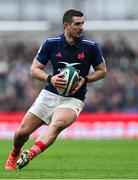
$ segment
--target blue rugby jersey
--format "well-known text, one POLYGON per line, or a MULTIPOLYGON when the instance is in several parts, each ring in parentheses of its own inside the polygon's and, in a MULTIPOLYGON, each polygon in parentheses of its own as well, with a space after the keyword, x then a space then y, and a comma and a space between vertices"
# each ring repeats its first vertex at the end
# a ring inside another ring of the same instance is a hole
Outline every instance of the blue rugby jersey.
MULTIPOLYGON (((90 41, 83 37, 73 45, 72 46, 68 44, 65 38, 64 34, 62 34, 55 37, 52 37, 46 40, 41 46, 35 58, 37 60, 41 63, 45 65, 46 65, 49 60, 51 61, 53 69, 53 75, 59 74, 61 70, 66 66, 71 65, 75 67, 75 68, 79 70, 79 75, 83 77, 87 76, 89 72, 91 65, 94 69, 97 65, 101 64, 104 59, 102 53, 100 46, 95 42, 90 41)), ((86 85, 85 85, 80 88, 79 92, 78 92, 73 95, 72 95, 68 97, 73 97, 81 100, 84 101, 86 92, 87 92, 86 85)), ((47 84, 49 85, 46 85, 45 89, 51 92, 58 94, 58 93, 55 87, 54 88, 51 84, 47 84)))

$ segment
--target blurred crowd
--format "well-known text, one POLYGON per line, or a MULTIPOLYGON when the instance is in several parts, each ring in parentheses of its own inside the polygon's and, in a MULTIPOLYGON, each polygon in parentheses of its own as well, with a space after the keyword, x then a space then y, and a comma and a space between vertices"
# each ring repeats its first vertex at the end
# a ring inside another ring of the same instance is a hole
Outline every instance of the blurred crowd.
MULTIPOLYGON (((123 40, 119 40, 115 42, 111 40, 108 40, 103 43, 102 47, 107 64, 108 72, 106 78, 97 82, 92 83, 88 85, 88 90, 86 98, 86 104, 84 110, 86 112, 138 112, 138 52, 131 47, 127 41, 123 40)), ((26 111, 30 106, 33 102, 40 91, 45 85, 45 84, 33 79, 30 75, 30 68, 32 61, 35 56, 37 52, 39 47, 37 45, 19 42, 13 43, 5 44, 0 46, 0 112, 9 111, 26 111)), ((49 64, 47 70, 50 71, 49 64)))

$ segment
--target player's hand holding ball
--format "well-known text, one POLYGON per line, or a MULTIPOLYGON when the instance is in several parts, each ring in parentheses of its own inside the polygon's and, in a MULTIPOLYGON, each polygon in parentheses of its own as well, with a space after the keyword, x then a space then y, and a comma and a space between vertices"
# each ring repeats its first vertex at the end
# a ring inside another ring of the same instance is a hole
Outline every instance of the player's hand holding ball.
POLYGON ((67 96, 72 95, 72 94, 74 90, 77 86, 79 81, 79 75, 77 71, 74 67, 70 66, 67 66, 67 68, 66 66, 60 74, 60 77, 62 77, 64 84, 66 81, 66 85, 65 83, 63 87, 63 84, 62 87, 60 86, 61 87, 57 86, 59 87, 56 86, 58 93, 63 96, 67 96))
POLYGON ((54 76, 51 78, 51 84, 58 89, 58 88, 65 89, 67 84, 67 83, 66 79, 64 79, 62 74, 58 74, 54 76))
POLYGON ((77 83, 72 92, 72 94, 74 94, 79 91, 79 90, 83 85, 85 83, 85 79, 84 78, 80 76, 79 79, 78 83, 77 83))

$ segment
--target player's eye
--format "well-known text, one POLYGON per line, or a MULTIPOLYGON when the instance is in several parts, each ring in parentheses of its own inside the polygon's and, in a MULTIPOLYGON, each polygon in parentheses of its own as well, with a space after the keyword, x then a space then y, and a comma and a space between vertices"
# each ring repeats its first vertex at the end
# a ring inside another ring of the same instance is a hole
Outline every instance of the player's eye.
POLYGON ((75 23, 76 26, 78 26, 82 23, 77 22, 79 23, 75 23))

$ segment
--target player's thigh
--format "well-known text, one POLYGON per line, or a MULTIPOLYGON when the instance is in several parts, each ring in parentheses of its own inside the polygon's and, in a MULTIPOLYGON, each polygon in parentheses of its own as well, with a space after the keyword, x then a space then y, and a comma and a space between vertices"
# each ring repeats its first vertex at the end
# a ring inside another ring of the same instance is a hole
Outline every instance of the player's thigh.
POLYGON ((55 112, 52 117, 52 122, 51 120, 50 126, 54 126, 53 125, 56 127, 60 127, 59 128, 63 129, 69 126, 70 125, 76 120, 77 116, 76 112, 72 109, 70 108, 58 108, 55 112))
POLYGON ((19 126, 18 130, 22 131, 29 135, 30 134, 33 132, 42 125, 45 123, 39 118, 35 115, 29 112, 27 112, 24 117, 20 125, 19 126))

